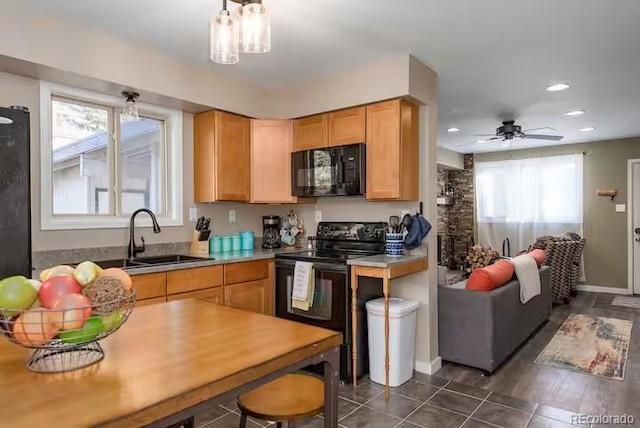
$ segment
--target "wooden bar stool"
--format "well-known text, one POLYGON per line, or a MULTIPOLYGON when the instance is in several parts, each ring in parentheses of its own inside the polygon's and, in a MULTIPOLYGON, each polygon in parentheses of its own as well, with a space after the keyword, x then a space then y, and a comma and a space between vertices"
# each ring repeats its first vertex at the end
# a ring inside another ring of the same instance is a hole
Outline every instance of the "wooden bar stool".
POLYGON ((303 374, 289 374, 239 396, 236 403, 241 411, 240 428, 245 428, 248 416, 269 421, 276 421, 278 428, 282 428, 284 421, 288 427, 294 427, 294 422, 320 414, 323 410, 324 404, 324 382, 312 376, 303 374))

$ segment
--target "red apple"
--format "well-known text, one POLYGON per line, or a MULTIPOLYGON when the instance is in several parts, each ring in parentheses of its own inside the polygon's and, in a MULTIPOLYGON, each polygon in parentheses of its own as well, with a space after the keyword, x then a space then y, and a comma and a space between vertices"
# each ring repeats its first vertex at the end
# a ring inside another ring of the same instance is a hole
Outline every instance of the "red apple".
POLYGON ((43 282, 38 293, 38 297, 41 303, 42 307, 51 308, 56 301, 69 294, 80 294, 82 289, 81 285, 77 281, 72 275, 63 275, 61 276, 54 276, 43 282))
POLYGON ((71 330, 80 329, 91 315, 91 304, 88 298, 80 294, 69 294, 64 296, 59 300, 55 301, 51 309, 52 321, 54 326, 62 330, 71 330))
POLYGON ((13 334, 15 340, 25 346, 32 347, 44 346, 47 342, 55 337, 58 333, 58 328, 54 326, 51 316, 51 312, 45 308, 38 308, 25 312, 17 318, 14 325, 13 334))

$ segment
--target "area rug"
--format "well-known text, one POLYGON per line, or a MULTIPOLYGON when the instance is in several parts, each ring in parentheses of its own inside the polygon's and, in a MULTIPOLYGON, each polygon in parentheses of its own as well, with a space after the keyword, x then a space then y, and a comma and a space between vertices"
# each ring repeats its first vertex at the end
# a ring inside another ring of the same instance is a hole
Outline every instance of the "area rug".
POLYGON ((541 365, 570 370, 616 380, 623 380, 633 322, 629 321, 611 318, 597 317, 571 313, 546 347, 534 362, 541 365))
POLYGON ((640 298, 636 297, 616 296, 613 301, 611 305, 628 307, 635 308, 639 308, 640 310, 640 298))

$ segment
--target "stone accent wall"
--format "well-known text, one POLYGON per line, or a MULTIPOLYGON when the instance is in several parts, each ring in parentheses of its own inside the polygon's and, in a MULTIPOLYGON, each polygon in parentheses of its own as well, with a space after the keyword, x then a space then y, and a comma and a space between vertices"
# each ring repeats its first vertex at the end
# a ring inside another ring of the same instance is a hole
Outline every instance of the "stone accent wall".
POLYGON ((442 193, 446 184, 452 185, 454 192, 454 205, 450 207, 444 206, 438 206, 438 232, 441 237, 442 245, 442 256, 443 263, 448 263, 450 268, 455 269, 459 268, 459 261, 466 256, 468 247, 475 234, 475 203, 474 180, 474 155, 464 155, 464 170, 454 170, 438 169, 438 196, 442 193), (454 249, 450 248, 450 236, 454 237, 454 249))

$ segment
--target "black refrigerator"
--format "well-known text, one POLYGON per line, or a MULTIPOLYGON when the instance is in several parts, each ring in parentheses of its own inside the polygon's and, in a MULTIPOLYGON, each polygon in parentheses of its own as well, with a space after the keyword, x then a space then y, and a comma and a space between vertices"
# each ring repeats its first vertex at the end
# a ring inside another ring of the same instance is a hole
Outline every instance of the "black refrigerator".
POLYGON ((30 189, 30 116, 27 108, 14 106, 8 108, 0 108, 0 279, 15 275, 23 275, 30 279, 32 262, 31 253, 31 212, 30 189))

